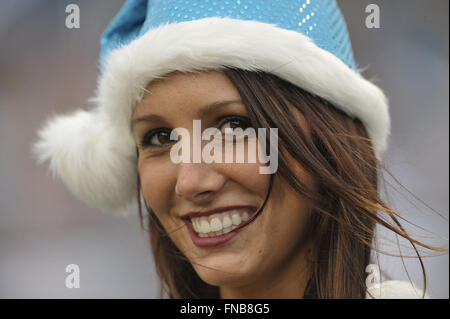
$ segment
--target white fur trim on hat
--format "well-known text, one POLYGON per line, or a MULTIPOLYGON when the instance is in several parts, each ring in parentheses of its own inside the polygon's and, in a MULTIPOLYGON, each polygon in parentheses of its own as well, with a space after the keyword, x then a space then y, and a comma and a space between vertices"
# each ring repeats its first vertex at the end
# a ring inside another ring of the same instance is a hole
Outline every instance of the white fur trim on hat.
MULTIPOLYGON (((423 292, 422 290, 415 287, 409 282, 393 280, 373 284, 367 287, 366 299, 418 299, 422 298, 423 292)), ((425 295, 424 298, 429 299, 428 295, 425 295)))
POLYGON ((99 78, 95 109, 88 111, 78 111, 71 115, 56 117, 49 121, 40 132, 40 140, 34 148, 41 160, 50 160, 51 168, 79 198, 91 205, 105 210, 124 211, 135 201, 137 168, 135 142, 130 130, 130 121, 133 108, 140 100, 148 83, 174 71, 202 71, 232 67, 252 71, 266 71, 327 100, 351 116, 360 119, 365 126, 372 141, 378 158, 385 151, 390 130, 390 122, 387 99, 379 88, 351 69, 337 57, 315 45, 309 38, 297 32, 280 28, 275 25, 254 21, 215 17, 163 25, 148 32, 130 43, 111 52, 106 61, 103 74, 99 78))

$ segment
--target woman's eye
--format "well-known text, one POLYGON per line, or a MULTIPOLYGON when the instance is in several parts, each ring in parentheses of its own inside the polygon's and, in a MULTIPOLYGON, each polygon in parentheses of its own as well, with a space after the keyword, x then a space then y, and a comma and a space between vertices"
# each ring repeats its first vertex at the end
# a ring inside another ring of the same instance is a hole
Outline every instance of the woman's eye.
POLYGON ((141 144, 144 147, 159 147, 164 146, 175 143, 176 141, 170 139, 171 130, 167 129, 156 129, 158 130, 153 130, 151 131, 145 135, 141 144))
POLYGON ((237 128, 242 128, 240 129, 244 130, 251 126, 250 124, 250 120, 246 118, 240 117, 231 117, 223 121, 219 128, 224 134, 226 129, 228 128, 233 130, 237 128))

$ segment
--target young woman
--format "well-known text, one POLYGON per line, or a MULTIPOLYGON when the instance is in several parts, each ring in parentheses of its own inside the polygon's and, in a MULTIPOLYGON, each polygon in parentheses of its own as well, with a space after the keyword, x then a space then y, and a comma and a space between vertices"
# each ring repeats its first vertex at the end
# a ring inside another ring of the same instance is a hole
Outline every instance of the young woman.
POLYGON ((440 250, 413 239, 401 226, 398 214, 387 206, 377 193, 381 154, 386 150, 390 126, 387 101, 381 90, 361 76, 356 69, 344 21, 334 1, 257 1, 218 2, 198 1, 127 2, 102 38, 102 67, 96 108, 53 119, 42 129, 36 149, 42 159, 50 159, 52 167, 76 195, 89 204, 109 211, 125 211, 137 200, 142 222, 146 213, 153 253, 163 292, 171 298, 356 298, 423 297, 425 293, 405 282, 365 283, 374 245, 376 225, 383 226, 417 246, 440 250), (233 161, 227 161, 227 135, 237 133, 231 139, 233 161), (214 133, 195 142, 195 135, 207 128, 214 133), (275 140, 269 133, 261 138, 259 132, 276 129, 275 140), (260 170, 273 164, 276 169, 267 174, 260 170), (237 161, 239 146, 245 161, 237 161), (264 154, 277 154, 268 163, 264 154), (248 129, 253 129, 258 135, 245 135, 248 129), (213 160, 204 158, 213 153, 213 160))

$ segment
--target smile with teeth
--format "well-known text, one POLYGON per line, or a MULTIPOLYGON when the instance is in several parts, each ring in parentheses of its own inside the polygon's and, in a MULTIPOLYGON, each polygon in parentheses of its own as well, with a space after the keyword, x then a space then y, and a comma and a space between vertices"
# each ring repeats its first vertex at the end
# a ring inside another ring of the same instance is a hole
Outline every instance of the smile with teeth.
POLYGON ((196 217, 191 217, 191 222, 195 231, 199 237, 211 237, 223 235, 228 233, 232 231, 237 227, 248 219, 251 212, 248 208, 244 209, 235 209, 213 214, 208 216, 196 217))

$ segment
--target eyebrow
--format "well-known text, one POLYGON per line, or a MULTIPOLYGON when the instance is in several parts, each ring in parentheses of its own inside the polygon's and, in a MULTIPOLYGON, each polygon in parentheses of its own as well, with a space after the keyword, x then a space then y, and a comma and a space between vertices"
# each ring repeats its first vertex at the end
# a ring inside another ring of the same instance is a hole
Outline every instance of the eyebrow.
MULTIPOLYGON (((243 104, 241 100, 237 99, 238 100, 230 100, 218 101, 202 106, 200 110, 198 112, 199 117, 201 117, 209 115, 214 112, 219 108, 232 104, 243 104)), ((150 114, 152 115, 148 115, 137 118, 132 121, 132 127, 138 123, 143 122, 150 123, 161 122, 165 122, 164 118, 160 116, 155 114, 150 114)))

